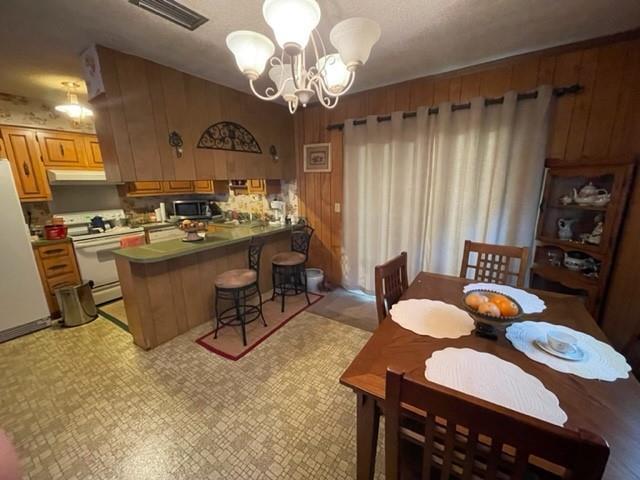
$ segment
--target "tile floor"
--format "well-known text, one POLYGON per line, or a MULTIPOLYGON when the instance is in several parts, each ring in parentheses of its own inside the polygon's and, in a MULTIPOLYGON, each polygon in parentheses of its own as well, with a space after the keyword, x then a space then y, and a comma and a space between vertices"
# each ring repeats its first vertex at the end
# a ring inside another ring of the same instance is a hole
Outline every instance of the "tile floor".
MULTIPOLYGON (((341 480, 355 478, 355 395, 338 383, 339 376, 367 339, 370 333, 305 311, 238 362, 222 359, 192 341, 211 327, 207 323, 147 353, 134 346, 128 333, 101 317, 90 324, 72 329, 52 328, 0 345, 0 370, 3 379, 0 391, 0 427, 10 434, 21 457, 26 478, 39 479, 319 479, 341 480)), ((378 472, 383 460, 379 455, 378 472)))

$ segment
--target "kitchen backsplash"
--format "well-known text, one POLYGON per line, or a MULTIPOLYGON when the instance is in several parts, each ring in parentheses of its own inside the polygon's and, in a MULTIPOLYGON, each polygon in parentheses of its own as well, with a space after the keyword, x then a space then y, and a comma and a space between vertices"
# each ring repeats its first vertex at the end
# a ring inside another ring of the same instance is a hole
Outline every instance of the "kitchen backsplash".
MULTIPOLYGON (((81 121, 77 121, 55 111, 53 107, 45 102, 39 100, 18 95, 0 92, 0 123, 14 125, 32 127, 38 127, 50 129, 80 132, 87 133, 95 133, 94 122, 90 119, 85 119, 81 121)), ((61 103, 64 98, 64 94, 61 94, 61 103)))
POLYGON ((118 196, 118 192, 115 186, 78 186, 52 187, 53 201, 49 202, 30 202, 21 204, 26 221, 30 212, 32 225, 43 225, 47 223, 53 214, 74 211, 95 210, 115 208, 121 208, 127 212, 134 212, 138 213, 151 212, 158 207, 160 202, 165 202, 170 211, 172 201, 185 198, 194 198, 211 199, 217 202, 223 212, 235 210, 240 213, 251 213, 255 215, 269 212, 270 208, 269 202, 276 196, 285 202, 287 214, 298 216, 298 206, 297 185, 295 181, 291 182, 283 181, 281 185, 281 194, 267 196, 255 194, 249 194, 236 195, 232 192, 228 194, 207 195, 203 194, 174 195, 145 197, 134 197, 118 196))

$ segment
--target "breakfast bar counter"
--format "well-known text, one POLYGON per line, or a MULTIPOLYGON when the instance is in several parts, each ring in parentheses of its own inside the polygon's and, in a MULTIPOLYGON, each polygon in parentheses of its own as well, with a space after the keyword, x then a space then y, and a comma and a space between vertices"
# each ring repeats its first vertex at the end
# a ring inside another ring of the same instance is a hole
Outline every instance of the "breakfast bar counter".
POLYGON ((289 226, 240 226, 209 232, 204 240, 196 242, 184 242, 180 239, 168 240, 147 245, 114 250, 115 257, 130 332, 136 344, 145 349, 151 349, 207 321, 214 321, 214 285, 216 276, 228 270, 248 267, 248 245, 252 237, 262 237, 265 242, 262 252, 259 284, 263 295, 271 290, 271 259, 276 253, 289 250, 293 227, 289 226))

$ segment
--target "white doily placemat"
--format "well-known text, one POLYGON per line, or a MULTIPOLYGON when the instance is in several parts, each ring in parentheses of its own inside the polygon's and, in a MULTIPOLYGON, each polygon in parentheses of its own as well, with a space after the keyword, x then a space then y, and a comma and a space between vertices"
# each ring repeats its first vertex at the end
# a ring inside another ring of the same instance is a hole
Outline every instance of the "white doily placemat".
POLYGON ((521 413, 561 426, 567 421, 567 414, 560 408, 558 398, 542 384, 540 380, 529 374, 513 363, 505 361, 494 355, 467 348, 449 348, 437 351, 426 361, 425 377, 430 381, 521 413))
POLYGON ((526 314, 543 312, 546 308, 544 301, 537 296, 524 290, 505 285, 489 283, 472 283, 467 285, 463 288, 463 292, 465 293, 472 290, 488 290, 502 293, 515 299, 522 308, 524 313, 526 314))
POLYGON ((421 335, 426 335, 436 338, 458 338, 471 333, 475 328, 473 318, 466 312, 457 307, 440 301, 424 299, 410 299, 400 301, 391 307, 390 313, 392 320, 404 328, 421 335))
POLYGON ((515 323, 508 327, 505 335, 516 349, 520 350, 531 359, 544 364, 555 370, 566 373, 570 373, 583 378, 613 381, 619 378, 628 378, 631 368, 623 356, 606 343, 598 340, 587 334, 577 331, 565 326, 551 324, 546 322, 523 321, 515 323), (578 345, 583 351, 586 358, 580 361, 565 360, 545 352, 535 345, 534 341, 538 339, 546 341, 547 333, 551 330, 557 330, 565 332, 575 337, 578 345))

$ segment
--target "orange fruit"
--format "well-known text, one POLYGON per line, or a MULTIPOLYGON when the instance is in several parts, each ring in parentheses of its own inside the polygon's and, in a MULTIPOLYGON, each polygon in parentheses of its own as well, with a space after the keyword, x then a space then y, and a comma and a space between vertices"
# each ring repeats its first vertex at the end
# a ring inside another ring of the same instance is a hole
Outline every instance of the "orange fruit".
POLYGON ((507 301, 500 305, 499 306, 500 311, 502 315, 502 316, 509 317, 517 315, 519 313, 519 309, 517 305, 512 301, 507 299, 507 301))
POLYGON ((488 298, 484 295, 475 292, 471 293, 465 297, 465 303, 470 307, 477 310, 480 304, 488 302, 488 298))
POLYGON ((499 307, 495 303, 491 302, 484 302, 479 305, 478 310, 479 313, 487 315, 494 317, 500 317, 501 313, 499 307))

